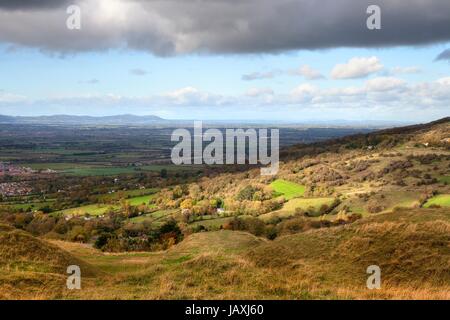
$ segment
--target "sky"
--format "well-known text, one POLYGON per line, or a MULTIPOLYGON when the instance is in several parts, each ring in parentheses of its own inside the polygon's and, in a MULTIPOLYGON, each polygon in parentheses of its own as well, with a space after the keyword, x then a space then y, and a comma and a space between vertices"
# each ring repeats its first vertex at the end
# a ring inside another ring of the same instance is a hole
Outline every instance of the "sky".
POLYGON ((426 122, 450 115, 450 3, 446 0, 382 0, 378 1, 354 0, 280 0, 276 2, 267 0, 201 0, 189 2, 178 0, 156 0, 0 1, 0 114, 25 116, 63 114, 103 116, 121 114, 154 115, 169 119, 232 120, 270 120, 293 121, 342 119, 349 120, 378 120, 426 122), (375 2, 380 8, 380 29, 370 30, 365 23, 371 15, 366 9, 375 2), (68 19, 72 19, 74 11, 66 12, 71 4, 79 8, 80 29, 67 28, 68 19))

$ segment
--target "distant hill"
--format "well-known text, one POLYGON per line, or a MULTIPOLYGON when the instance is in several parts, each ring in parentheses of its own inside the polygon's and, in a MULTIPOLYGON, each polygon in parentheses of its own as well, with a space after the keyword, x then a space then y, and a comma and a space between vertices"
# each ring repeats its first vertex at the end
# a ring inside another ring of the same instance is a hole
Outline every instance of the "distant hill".
POLYGON ((123 115, 105 116, 101 117, 85 116, 62 115, 40 116, 33 117, 15 116, 17 117, 0 115, 0 124, 31 124, 54 125, 140 125, 164 123, 168 121, 157 116, 152 115, 144 116, 140 116, 128 114, 123 115))
MULTIPOLYGON (((199 119, 184 120, 178 119, 165 119, 152 115, 142 116, 127 114, 108 116, 84 116, 66 115, 33 116, 14 116, 0 115, 0 124, 21 124, 44 125, 152 125, 181 126, 192 127, 194 120, 201 120, 199 119)), ((222 120, 206 120, 202 122, 204 127, 224 128, 231 127, 253 127, 257 126, 266 127, 275 125, 280 128, 287 127, 312 128, 362 128, 381 129, 404 126, 412 123, 401 121, 361 120, 360 121, 336 119, 332 120, 313 120, 309 119, 297 120, 292 120, 288 119, 283 121, 277 120, 258 120, 224 119, 222 120)))

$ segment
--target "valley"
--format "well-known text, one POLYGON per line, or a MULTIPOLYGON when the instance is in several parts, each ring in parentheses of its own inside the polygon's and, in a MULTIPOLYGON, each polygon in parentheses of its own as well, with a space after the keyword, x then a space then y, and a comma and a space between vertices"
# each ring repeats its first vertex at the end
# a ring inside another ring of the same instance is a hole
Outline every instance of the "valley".
MULTIPOLYGON (((1 183, 25 183, 33 189, 25 194, 3 195, 0 204, 0 293, 0 298, 47 299, 449 299, 450 223, 450 151, 449 146, 450 120, 446 118, 429 124, 383 130, 292 145, 286 143, 281 151, 280 170, 276 176, 261 176, 257 166, 177 166, 164 162, 154 163, 129 136, 118 140, 121 147, 128 143, 133 153, 123 152, 120 157, 105 149, 98 153, 69 149, 66 141, 45 149, 35 147, 25 148, 26 140, 8 146, 3 140, 11 167, 28 168, 27 175, 1 175, 1 183), (80 265, 82 272, 82 290, 67 291, 65 268, 71 264, 80 265), (383 281, 382 289, 373 291, 366 288, 366 268, 371 265, 381 266, 383 281), (114 171, 114 165, 127 170, 114 171), (14 155, 19 145, 24 149, 14 155)), ((90 143, 86 136, 86 144, 104 144, 100 138, 90 143)), ((117 132, 128 132, 123 127, 117 132)), ((101 149, 90 145, 88 149, 101 149)))

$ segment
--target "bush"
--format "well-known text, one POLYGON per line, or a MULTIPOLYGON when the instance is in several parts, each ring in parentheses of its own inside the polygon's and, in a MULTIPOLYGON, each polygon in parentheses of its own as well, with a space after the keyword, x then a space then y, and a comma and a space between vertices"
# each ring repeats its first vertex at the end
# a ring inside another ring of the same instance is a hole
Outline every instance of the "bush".
POLYGON ((183 239, 183 234, 176 221, 172 219, 167 222, 159 228, 160 240, 162 239, 163 241, 168 239, 169 238, 174 238, 175 243, 177 243, 183 239))
POLYGON ((255 188, 251 186, 247 186, 242 189, 241 189, 236 197, 237 200, 240 201, 248 200, 252 200, 254 195, 258 190, 255 188))
POLYGON ((273 226, 271 226, 266 229, 266 235, 267 239, 272 240, 274 240, 278 235, 278 233, 275 227, 273 226))
POLYGON ((106 245, 108 243, 109 239, 113 237, 114 236, 110 233, 102 233, 96 240, 94 244, 94 247, 98 249, 103 249, 106 245))

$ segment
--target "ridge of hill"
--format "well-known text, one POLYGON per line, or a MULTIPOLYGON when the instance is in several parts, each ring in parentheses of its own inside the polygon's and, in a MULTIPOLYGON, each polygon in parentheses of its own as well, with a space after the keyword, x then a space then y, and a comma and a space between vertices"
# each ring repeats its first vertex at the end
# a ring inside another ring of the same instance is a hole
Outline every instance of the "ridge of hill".
POLYGON ((288 147, 280 151, 280 157, 284 160, 290 160, 307 155, 312 155, 332 151, 332 152, 339 151, 340 148, 354 149, 361 148, 374 148, 385 149, 392 148, 401 144, 407 143, 411 144, 419 142, 449 148, 450 144, 450 117, 446 117, 429 123, 379 130, 365 134, 357 134, 329 140, 327 141, 308 144, 299 144, 288 147))
POLYGON ((100 273, 95 268, 64 250, 44 240, 39 239, 26 232, 14 228, 6 225, 0 224, 0 289, 0 299, 20 298, 29 299, 39 298, 41 291, 52 290, 56 296, 63 291, 68 275, 66 272, 69 265, 78 265, 83 271, 83 276, 88 278, 97 276, 100 273))

